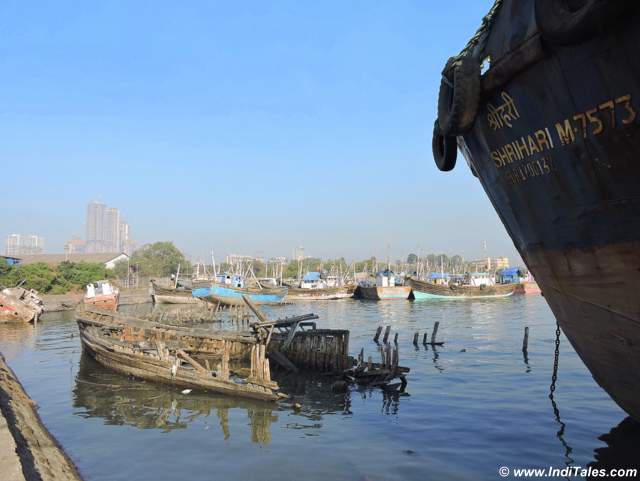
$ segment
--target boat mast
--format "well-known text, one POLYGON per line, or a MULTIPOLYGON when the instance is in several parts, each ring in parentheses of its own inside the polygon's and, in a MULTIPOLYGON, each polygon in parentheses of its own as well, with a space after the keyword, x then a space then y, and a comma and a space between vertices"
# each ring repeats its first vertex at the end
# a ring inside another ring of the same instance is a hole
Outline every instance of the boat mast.
POLYGON ((211 256, 213 272, 214 280, 217 276, 217 273, 215 260, 213 250, 211 250, 211 256))

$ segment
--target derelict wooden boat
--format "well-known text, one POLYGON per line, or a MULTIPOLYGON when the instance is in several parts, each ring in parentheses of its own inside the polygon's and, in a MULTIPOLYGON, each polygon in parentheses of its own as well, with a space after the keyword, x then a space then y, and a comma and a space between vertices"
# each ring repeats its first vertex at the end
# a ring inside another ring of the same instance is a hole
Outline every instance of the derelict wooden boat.
POLYGON ((6 288, 0 291, 0 322, 4 321, 35 322, 44 310, 43 302, 40 298, 35 290, 28 290, 21 287, 16 287, 12 288, 6 288))
POLYGON ((356 297, 369 300, 404 300, 408 299, 411 292, 411 286, 401 286, 359 286, 356 290, 356 297))
POLYGON ((158 304, 193 304, 202 302, 201 300, 193 296, 191 289, 165 288, 158 285, 152 282, 153 293, 152 296, 154 302, 158 304))
POLYGON ((274 401, 285 396, 278 392, 279 387, 270 377, 269 361, 265 358, 266 345, 258 343, 257 338, 250 333, 238 333, 190 328, 161 324, 121 314, 91 309, 79 309, 76 314, 82 344, 85 351, 99 363, 118 372, 143 379, 184 387, 203 389, 218 393, 270 401, 274 401))
POLYGON ((85 298, 84 301, 85 306, 90 307, 94 307, 106 310, 116 311, 119 301, 119 293, 112 293, 114 294, 102 295, 96 296, 92 298, 85 298))
POLYGON ((288 290, 286 287, 278 288, 241 288, 220 284, 212 284, 205 298, 215 303, 219 303, 227 305, 245 305, 242 296, 246 296, 253 304, 279 304, 283 302, 288 290))
POLYGON ((289 287, 288 292, 285 298, 287 300, 295 301, 304 300, 335 300, 349 298, 353 297, 356 286, 344 286, 342 287, 312 288, 299 288, 289 287))
POLYGON ((502 284, 477 286, 457 285, 439 285, 414 279, 413 278, 408 281, 413 291, 413 295, 416 300, 425 299, 459 299, 457 300, 476 298, 498 298, 510 296, 515 292, 518 284, 502 284))
POLYGON ((97 282, 89 284, 86 289, 85 295, 83 300, 83 304, 88 307, 92 307, 112 311, 117 311, 119 300, 119 290, 115 288, 107 281, 97 281, 97 282))

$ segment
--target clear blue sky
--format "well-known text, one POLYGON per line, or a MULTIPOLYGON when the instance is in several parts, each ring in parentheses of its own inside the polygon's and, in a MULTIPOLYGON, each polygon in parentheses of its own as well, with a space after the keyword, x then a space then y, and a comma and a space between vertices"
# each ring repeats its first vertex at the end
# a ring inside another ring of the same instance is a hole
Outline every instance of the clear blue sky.
POLYGON ((53 2, 4 1, 0 7, 0 157, 4 179, 0 191, 0 233, 38 233, 46 238, 48 252, 58 252, 73 233, 84 235, 85 204, 94 199, 120 208, 139 244, 157 240, 171 240, 192 256, 206 256, 211 247, 221 256, 227 253, 290 255, 296 245, 304 245, 307 255, 358 257, 386 254, 388 243, 395 258, 412 251, 460 253, 470 258, 482 254, 482 240, 487 239, 489 254, 514 256, 515 250, 485 194, 462 160, 451 174, 439 173, 434 166, 430 145, 441 68, 448 57, 458 52, 477 28, 493 0, 318 2, 187 2, 155 1, 53 2))

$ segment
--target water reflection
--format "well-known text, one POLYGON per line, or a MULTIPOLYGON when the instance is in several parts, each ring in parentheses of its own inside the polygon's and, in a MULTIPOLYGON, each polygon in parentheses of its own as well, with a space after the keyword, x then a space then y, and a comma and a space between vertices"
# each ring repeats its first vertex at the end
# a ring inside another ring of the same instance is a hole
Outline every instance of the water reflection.
POLYGON ((597 469, 607 469, 634 468, 640 470, 640 424, 629 417, 627 417, 607 433, 599 437, 600 440, 605 442, 608 446, 598 448, 594 450, 594 461, 587 466, 597 469))
POLYGON ((36 339, 37 327, 30 323, 14 322, 0 323, 0 349, 7 360, 11 360, 18 355, 19 352, 23 351, 25 347, 34 347, 36 339))
POLYGON ((238 408, 246 411, 251 429, 251 441, 265 445, 271 442, 270 425, 279 418, 274 413, 278 408, 274 404, 194 391, 187 395, 182 394, 179 390, 166 386, 150 383, 120 375, 101 366, 90 357, 83 353, 80 360, 80 367, 75 380, 75 387, 73 391, 73 406, 83 410, 74 412, 78 416, 103 418, 108 425, 129 425, 144 429, 159 429, 166 432, 176 429, 185 429, 191 423, 201 418, 206 422, 213 414, 218 418, 225 440, 231 436, 229 425, 229 410, 238 408))
MULTIPOLYGON (((82 353, 73 391, 73 406, 80 409, 74 415, 88 418, 101 417, 107 425, 127 425, 145 429, 157 429, 167 432, 176 429, 184 429, 197 420, 208 423, 210 417, 215 416, 221 427, 224 439, 231 437, 229 410, 238 409, 245 411, 251 428, 251 441, 267 446, 271 440, 271 425, 278 420, 278 413, 284 410, 294 410, 297 415, 307 419, 312 422, 298 422, 286 424, 289 429, 318 429, 322 427, 323 416, 332 414, 351 415, 351 392, 333 392, 332 387, 334 379, 326 376, 284 375, 276 376, 277 381, 290 398, 279 404, 275 404, 202 392, 193 391, 185 396, 179 389, 135 379, 121 375, 103 367, 89 356, 82 353)), ((400 397, 407 394, 390 389, 382 393, 382 413, 387 414, 398 414, 400 397)), ((372 389, 357 390, 364 397, 371 397, 372 389)))
MULTIPOLYGON (((443 372, 444 368, 440 365, 439 361, 439 357, 440 357, 438 353, 437 346, 432 344, 431 349, 433 354, 432 358, 432 362, 434 366, 439 372, 443 372)), ((425 350, 428 350, 428 348, 425 344, 425 350)))
POLYGON ((350 391, 344 392, 333 392, 332 387, 333 379, 326 376, 314 376, 298 374, 276 374, 275 378, 283 391, 289 395, 291 404, 297 404, 301 405, 301 409, 300 414, 310 419, 320 421, 323 415, 332 414, 352 414, 351 407, 351 395, 350 391))

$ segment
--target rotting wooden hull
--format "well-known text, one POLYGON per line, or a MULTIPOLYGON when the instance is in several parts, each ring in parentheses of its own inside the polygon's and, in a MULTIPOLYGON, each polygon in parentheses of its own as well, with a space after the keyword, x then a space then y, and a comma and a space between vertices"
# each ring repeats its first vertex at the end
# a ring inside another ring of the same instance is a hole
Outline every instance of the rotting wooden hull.
POLYGON ((8 296, 0 292, 0 322, 12 321, 28 323, 34 320, 37 314, 36 310, 30 307, 10 296, 8 296))
POLYGON ((113 293, 115 294, 103 295, 99 295, 92 298, 84 298, 84 305, 88 307, 92 307, 110 311, 117 311, 119 300, 119 293, 113 293))
POLYGON ((336 300, 349 298, 353 297, 355 286, 345 286, 343 287, 338 287, 315 289, 289 288, 287 295, 284 300, 291 301, 327 300, 336 300))
POLYGON ((409 279, 409 283, 412 289, 414 300, 431 299, 445 299, 454 300, 477 299, 504 298, 513 295, 519 284, 506 284, 490 286, 456 286, 438 285, 413 279, 409 279))
POLYGON ((411 292, 411 286, 394 286, 390 287, 368 286, 358 286, 356 293, 356 297, 369 300, 404 300, 408 299, 411 292))
POLYGON ((120 373, 147 380, 179 386, 201 389, 224 394, 268 401, 274 401, 284 396, 277 392, 279 386, 270 379, 269 363, 266 358, 264 345, 258 344, 252 336, 218 332, 208 334, 206 330, 169 326, 133 318, 96 311, 80 310, 76 315, 84 350, 99 363, 120 373), (247 379, 242 382, 236 382, 233 372, 249 372, 247 379), (241 368, 248 361, 250 368, 241 368), (208 368, 212 362, 216 369, 208 368))
POLYGON ((153 294, 152 294, 154 302, 160 304, 194 304, 202 302, 202 300, 193 296, 191 289, 185 289, 165 288, 158 286, 154 283, 153 286, 153 294))
POLYGON ((153 297, 155 303, 160 304, 197 304, 203 302, 199 299, 191 296, 187 297, 186 296, 174 295, 154 294, 153 297))

